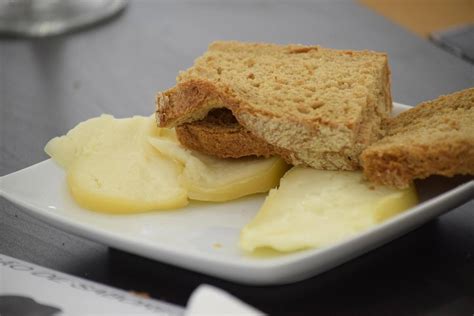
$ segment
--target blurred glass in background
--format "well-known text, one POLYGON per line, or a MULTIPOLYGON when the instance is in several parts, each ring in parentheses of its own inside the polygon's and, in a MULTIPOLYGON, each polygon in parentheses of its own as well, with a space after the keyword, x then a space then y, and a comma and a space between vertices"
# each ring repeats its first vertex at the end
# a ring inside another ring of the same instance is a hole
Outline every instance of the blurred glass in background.
POLYGON ((127 4, 127 0, 0 0, 0 34, 3 35, 35 37, 43 37, 61 34, 73 30, 94 24, 116 15, 124 9, 127 4))

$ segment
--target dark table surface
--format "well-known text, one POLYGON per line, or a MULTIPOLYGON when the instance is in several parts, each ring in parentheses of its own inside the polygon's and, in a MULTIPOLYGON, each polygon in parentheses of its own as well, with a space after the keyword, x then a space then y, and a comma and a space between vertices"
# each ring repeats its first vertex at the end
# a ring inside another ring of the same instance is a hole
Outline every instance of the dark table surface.
MULTIPOLYGON (((287 0, 282 2, 192 1, 134 1, 119 18, 98 26, 68 35, 45 39, 0 39, 1 176, 47 159, 42 148, 50 138, 64 133, 78 122, 103 113, 110 113, 121 118, 135 114, 148 115, 154 111, 154 93, 173 85, 177 72, 191 65, 195 57, 203 53, 210 42, 219 39, 314 44, 335 48, 370 49, 388 52, 392 71, 393 100, 413 105, 419 102, 474 85, 474 67, 415 36, 355 3, 343 1, 326 1, 304 2, 287 0)), ((147 292, 153 297, 184 306, 191 292, 201 283, 217 285, 267 313, 361 315, 472 315, 474 310, 474 201, 470 202, 394 241, 328 272, 305 281, 282 286, 258 287, 238 285, 122 252, 66 233, 31 217, 2 198, 0 202, 0 253, 124 289, 147 292)))

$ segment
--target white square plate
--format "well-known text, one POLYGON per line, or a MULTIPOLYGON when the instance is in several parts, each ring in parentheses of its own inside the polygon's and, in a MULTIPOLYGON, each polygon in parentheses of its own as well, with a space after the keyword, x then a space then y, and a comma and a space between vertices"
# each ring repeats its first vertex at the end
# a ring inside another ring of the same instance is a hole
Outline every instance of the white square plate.
MULTIPOLYGON (((322 249, 314 249, 281 255, 249 256, 238 249, 238 239, 241 228, 254 217, 266 195, 256 195, 224 203, 205 203, 193 202, 183 209, 153 212, 135 215, 110 215, 97 213, 85 210, 76 205, 67 192, 64 172, 49 159, 40 163, 0 178, 0 194, 32 215, 63 230, 107 245, 119 249, 206 274, 241 283, 258 285, 281 284, 302 280, 323 272, 394 239, 451 209, 472 199, 474 188, 474 180, 459 184, 451 183, 442 187, 438 184, 422 181, 417 187, 421 194, 422 203, 403 213, 354 237, 322 249)), ((410 107, 394 103, 394 114, 398 113, 410 107)))

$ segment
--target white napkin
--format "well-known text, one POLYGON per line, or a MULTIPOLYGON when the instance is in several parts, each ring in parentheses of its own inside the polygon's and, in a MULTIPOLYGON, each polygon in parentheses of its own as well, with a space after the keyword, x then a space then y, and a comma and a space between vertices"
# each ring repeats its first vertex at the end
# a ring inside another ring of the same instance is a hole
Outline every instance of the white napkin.
POLYGON ((186 316, 217 315, 226 315, 241 316, 246 315, 250 316, 259 315, 265 315, 262 312, 250 306, 234 297, 221 289, 205 284, 199 286, 192 294, 188 301, 185 313, 186 316))

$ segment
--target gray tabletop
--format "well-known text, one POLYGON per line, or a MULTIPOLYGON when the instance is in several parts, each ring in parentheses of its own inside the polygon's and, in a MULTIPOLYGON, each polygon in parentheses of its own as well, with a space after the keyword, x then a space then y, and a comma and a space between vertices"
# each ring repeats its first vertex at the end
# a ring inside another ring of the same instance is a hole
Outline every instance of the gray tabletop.
MULTIPOLYGON (((474 66, 411 34, 358 4, 345 1, 289 1, 134 1, 120 17, 102 25, 63 36, 39 40, 6 38, 0 39, 0 63, 1 147, 0 175, 4 175, 46 159, 42 148, 50 138, 64 133, 80 121, 106 112, 122 118, 136 114, 147 115, 154 111, 154 96, 156 92, 172 86, 178 71, 190 67, 194 58, 203 53, 210 41, 226 39, 283 43, 319 44, 326 47, 356 49, 370 49, 388 52, 392 73, 392 92, 394 101, 412 105, 439 95, 474 86, 474 66)), ((295 312, 306 313, 331 311, 337 314, 377 314, 381 313, 430 314, 437 315, 463 313, 470 316, 474 310, 474 205, 472 201, 413 232, 381 248, 320 276, 292 285, 269 288, 258 288, 241 286, 123 253, 60 231, 25 214, 17 207, 2 199, 0 203, 0 253, 126 289, 150 292, 152 296, 183 305, 194 287, 203 282, 221 286, 265 311, 275 313, 295 312)))

